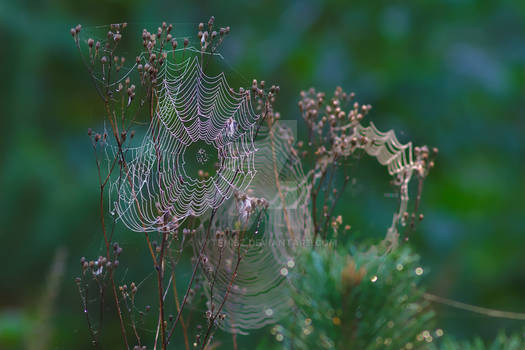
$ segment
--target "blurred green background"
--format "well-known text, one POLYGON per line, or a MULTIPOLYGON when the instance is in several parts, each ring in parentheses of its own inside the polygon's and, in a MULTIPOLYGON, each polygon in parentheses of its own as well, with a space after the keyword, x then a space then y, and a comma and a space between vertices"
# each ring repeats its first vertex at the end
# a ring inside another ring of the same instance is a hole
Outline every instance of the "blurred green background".
MULTIPOLYGON (((472 0, 356 1, 241 1, 224 3, 201 1, 147 1, 117 0, 94 2, 68 1, 0 1, 0 106, 0 226, 2 269, 0 284, 0 348, 24 348, 40 332, 50 335, 51 349, 91 348, 74 279, 79 274, 78 257, 98 255, 102 242, 98 220, 96 170, 86 128, 102 129, 103 112, 68 29, 79 22, 86 26, 126 21, 137 27, 165 20, 176 24, 205 21, 214 14, 219 25, 230 25, 233 31, 221 50, 233 76, 247 85, 254 77, 282 87, 277 106, 285 119, 298 118, 298 92, 311 86, 331 92, 337 84, 356 93, 359 101, 374 105, 370 118, 382 130, 395 128, 400 140, 440 147, 437 165, 426 182, 422 206, 425 218, 411 242, 422 258, 429 292, 473 304, 525 313, 525 139, 525 1, 515 0, 476 1, 472 0), (55 290, 57 296, 44 330, 39 318, 46 305, 47 276, 56 253, 62 247, 67 254, 63 277, 55 290)), ((461 339, 476 334, 490 339, 499 328, 522 329, 523 323, 490 318, 437 305, 439 327, 461 339)), ((391 209, 381 193, 357 199, 349 195, 346 216, 374 234, 382 234, 390 219, 391 209)), ((150 267, 142 264, 143 248, 135 233, 117 237, 128 255, 136 254, 142 258, 134 261, 138 275, 147 276, 150 267)))

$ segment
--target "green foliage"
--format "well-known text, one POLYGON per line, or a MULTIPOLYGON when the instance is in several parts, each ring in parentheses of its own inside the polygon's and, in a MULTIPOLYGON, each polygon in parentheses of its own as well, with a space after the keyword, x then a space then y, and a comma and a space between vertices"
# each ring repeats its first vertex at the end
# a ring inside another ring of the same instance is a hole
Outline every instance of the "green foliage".
POLYGON ((451 337, 445 337, 440 346, 434 346, 430 348, 433 350, 441 349, 439 350, 512 350, 525 349, 525 341, 522 336, 515 334, 509 336, 502 332, 496 338, 493 342, 484 342, 481 338, 477 337, 472 341, 457 341, 451 337))
POLYGON ((297 261, 298 267, 294 282, 293 299, 298 309, 294 316, 282 327, 276 326, 272 331, 279 342, 280 339, 298 349, 382 349, 387 346, 395 349, 404 348, 408 344, 409 349, 423 348, 429 340, 433 314, 422 297, 422 290, 418 287, 419 277, 415 271, 419 272, 418 257, 412 254, 407 247, 388 254, 379 253, 375 248, 365 252, 353 247, 347 251, 339 251, 332 247, 325 246, 303 251, 297 261))
MULTIPOLYGON (((314 250, 306 249, 299 253, 294 278, 294 291, 292 295, 296 308, 294 313, 281 325, 274 326, 271 331, 277 343, 282 342, 285 348, 302 349, 404 349, 449 350, 506 350, 525 349, 525 339, 519 334, 506 335, 503 331, 491 342, 485 342, 478 337, 471 341, 459 341, 450 336, 443 336, 443 329, 433 328, 436 321, 433 313, 423 296, 424 291, 419 285, 419 280, 424 271, 419 264, 419 257, 413 254, 408 247, 403 247, 393 252, 385 254, 378 251, 375 247, 367 251, 351 246, 345 250, 339 250, 327 244, 314 250)), ((269 343, 263 341, 260 348, 268 349, 273 348, 269 343)))

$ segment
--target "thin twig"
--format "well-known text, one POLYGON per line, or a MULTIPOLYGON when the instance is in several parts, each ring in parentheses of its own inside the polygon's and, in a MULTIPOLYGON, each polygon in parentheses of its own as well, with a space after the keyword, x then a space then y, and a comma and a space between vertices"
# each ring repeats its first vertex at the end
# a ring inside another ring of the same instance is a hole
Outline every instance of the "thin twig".
POLYGON ((167 232, 163 232, 161 245, 161 249, 159 259, 156 267, 158 275, 158 282, 159 304, 159 314, 160 324, 162 343, 162 350, 166 350, 166 337, 165 332, 164 309, 164 291, 163 287, 164 271, 164 257, 166 241, 168 233, 167 232))
MULTIPOLYGON (((238 268, 242 259, 240 252, 241 241, 240 240, 237 249, 237 255, 238 255, 236 264, 226 292, 221 304, 216 313, 210 318, 208 328, 205 336, 203 342, 202 350, 205 350, 208 344, 208 338, 210 337, 211 331, 216 320, 223 308, 227 300, 229 295, 235 279, 237 275, 238 268)), ((240 236, 239 239, 243 239, 240 236)))
POLYGON ((203 253, 207 244, 210 232, 213 219, 217 210, 218 209, 213 209, 211 215, 206 235, 202 246, 198 256, 192 274, 191 278, 181 305, 180 311, 179 311, 170 331, 168 335, 167 341, 169 345, 169 343, 174 331, 177 324, 182 314, 184 308, 186 304, 188 296, 190 291, 202 258, 203 253))
POLYGON ((465 303, 442 297, 428 293, 424 293, 423 296, 426 300, 438 303, 452 307, 480 314, 491 317, 497 318, 501 318, 515 320, 525 320, 525 313, 519 313, 499 310, 482 307, 465 303))

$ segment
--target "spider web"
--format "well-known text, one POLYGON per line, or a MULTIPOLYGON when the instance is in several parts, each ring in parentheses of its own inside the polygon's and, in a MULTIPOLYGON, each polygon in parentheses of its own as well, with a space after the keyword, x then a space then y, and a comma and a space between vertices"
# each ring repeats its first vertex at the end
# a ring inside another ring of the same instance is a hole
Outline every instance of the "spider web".
MULTIPOLYGON (((121 156, 124 161, 123 174, 112 183, 111 203, 118 218, 131 230, 141 232, 169 230, 190 215, 200 216, 210 208, 217 208, 236 191, 244 191, 255 175, 254 158, 255 148, 253 142, 256 121, 260 117, 252 110, 252 101, 249 90, 234 91, 229 86, 223 73, 210 77, 204 73, 199 58, 194 56, 177 63, 167 59, 158 74, 159 85, 156 91, 158 103, 148 129, 139 147, 127 149, 121 156), (203 145, 197 154, 199 162, 206 160, 201 151, 208 147, 217 162, 211 166, 211 176, 205 177, 188 174, 188 159, 197 155, 187 152, 197 144, 203 145)), ((114 156, 118 148, 108 147, 114 156)))
MULTIPOLYGON (((380 132, 372 122, 366 127, 359 123, 355 125, 349 124, 336 129, 345 132, 345 129, 352 128, 350 135, 346 136, 348 140, 365 138, 369 141, 365 143, 357 143, 357 147, 376 159, 378 163, 386 167, 388 172, 394 179, 393 184, 400 189, 400 199, 398 209, 394 212, 391 226, 388 228, 385 240, 391 243, 393 249, 398 243, 400 234, 399 227, 403 227, 407 225, 406 215, 404 214, 408 212, 409 196, 409 184, 414 173, 417 172, 423 175, 426 170, 423 162, 417 157, 413 158, 413 147, 411 142, 404 144, 398 141, 394 131, 390 130, 386 132, 380 132)), ((350 154, 347 148, 346 157, 350 154)), ((317 177, 321 176, 316 174, 317 177)))
MULTIPOLYGON (((210 283, 206 287, 206 293, 216 307, 222 303, 231 281, 238 253, 235 245, 240 243, 242 259, 237 270, 236 276, 222 310, 227 316, 220 324, 221 329, 234 333, 246 334, 250 330, 257 329, 276 322, 288 313, 293 304, 290 295, 289 271, 295 267, 294 253, 298 247, 309 242, 312 227, 309 205, 309 187, 299 158, 293 148, 292 129, 279 122, 270 129, 261 130, 260 134, 265 138, 257 144, 255 161, 257 173, 245 194, 252 198, 265 198, 269 204, 268 209, 258 213, 254 213, 246 220, 240 219, 239 206, 234 197, 225 203, 219 210, 212 223, 213 230, 223 230, 233 227, 241 227, 246 231, 248 238, 241 242, 225 241, 222 253, 217 240, 206 246, 205 253, 211 268, 206 277, 212 281, 214 292, 210 293, 210 283)), ((206 222, 197 234, 195 251, 200 250, 205 232, 206 222)))

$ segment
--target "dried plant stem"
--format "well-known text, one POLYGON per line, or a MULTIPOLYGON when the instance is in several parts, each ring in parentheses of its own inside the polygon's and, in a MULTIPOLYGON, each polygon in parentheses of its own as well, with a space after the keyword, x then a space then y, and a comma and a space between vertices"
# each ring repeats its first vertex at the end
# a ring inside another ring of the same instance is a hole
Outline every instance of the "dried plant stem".
POLYGON ((211 331, 216 320, 223 308, 231 291, 232 286, 235 279, 237 275, 238 268, 242 259, 240 251, 241 241, 241 237, 240 237, 239 243, 237 249, 237 259, 235 267, 233 272, 226 292, 221 304, 214 315, 209 319, 209 323, 207 331, 204 338, 203 343, 202 350, 205 350, 208 344, 210 335, 211 335, 211 331))
POLYGON ((164 271, 164 256, 167 237, 168 233, 164 231, 162 235, 161 249, 159 258, 156 265, 158 280, 159 307, 159 318, 161 333, 162 346, 162 350, 166 350, 166 337, 165 330, 166 332, 165 326, 166 328, 164 317, 164 291, 163 287, 164 271))
MULTIPOLYGON (((110 246, 111 242, 109 242, 106 231, 106 227, 104 217, 104 207, 103 203, 104 193, 105 188, 109 174, 103 183, 101 179, 100 163, 98 160, 96 161, 99 178, 100 188, 100 200, 99 204, 100 210, 100 217, 102 229, 103 234, 106 248, 106 255, 108 260, 110 260, 110 246)), ((129 345, 128 342, 122 314, 119 301, 116 287, 113 276, 113 268, 110 272, 109 277, 113 294, 113 297, 119 318, 121 334, 125 345, 126 349, 129 349, 129 345)), ((114 169, 111 167, 110 172, 114 169)))
MULTIPOLYGON (((139 335, 136 327, 136 323, 134 317, 131 315, 131 323, 134 335, 135 335, 138 345, 141 346, 141 339, 139 335)), ((131 314, 131 312, 129 313, 131 314)))
MULTIPOLYGON (((99 204, 100 210, 100 217, 104 241, 106 248, 106 254, 108 261, 110 258, 110 242, 107 235, 106 228, 103 202, 105 186, 113 170, 116 163, 116 157, 104 181, 102 181, 100 163, 97 158, 96 162, 100 188, 100 200, 99 204)), ((99 89, 95 81, 94 73, 90 65, 84 62, 90 74, 89 74, 95 83, 97 91, 103 100, 104 102, 106 112, 120 151, 121 151, 121 143, 118 134, 117 126, 114 124, 113 119, 114 113, 111 112, 109 101, 109 82, 111 63, 107 73, 106 88, 104 93, 99 89)), ((129 349, 124 323, 117 292, 113 276, 113 270, 111 270, 109 277, 112 289, 115 304, 119 318, 121 333, 126 349, 129 349)), ((80 50, 79 42, 76 40, 78 49, 80 50)), ((87 306, 84 311, 87 313, 87 306)), ((88 321, 89 323, 89 317, 87 314, 88 321)), ((111 50, 111 57, 113 55, 111 50)))
MULTIPOLYGON (((172 276, 174 297, 176 305, 177 312, 180 313, 181 311, 176 284, 176 281, 174 271, 174 267, 173 265, 172 272, 172 276)), ((189 345, 189 341, 187 331, 187 327, 184 321, 184 319, 182 315, 180 317, 181 326, 183 330, 184 343, 185 343, 186 350, 190 349, 189 345)))
MULTIPOLYGON (((316 242, 319 232, 319 227, 317 217, 317 197, 319 193, 321 187, 327 172, 327 168, 325 167, 322 171, 318 186, 313 185, 312 198, 312 214, 314 229, 313 246, 315 247, 316 242)), ((313 178, 315 177, 315 173, 314 172, 313 178)))
POLYGON ((115 283, 113 277, 113 272, 111 272, 110 277, 110 279, 112 287, 113 295, 119 318, 120 324, 121 332, 125 345, 126 349, 129 349, 129 347, 125 328, 122 314, 119 301, 115 283))
POLYGON ((415 229, 415 222, 417 214, 418 213, 423 189, 423 177, 419 176, 418 179, 418 190, 414 206, 414 211, 413 215, 409 229, 407 233, 407 237, 411 230, 415 229))
POLYGON ((327 236, 328 227, 330 219, 333 215, 336 205, 345 189, 348 182, 349 182, 349 178, 345 176, 344 182, 341 189, 340 190, 333 201, 330 209, 326 217, 323 230, 324 234, 324 240, 325 238, 326 240, 327 236))
POLYGON ((178 310, 177 316, 172 326, 167 338, 167 342, 169 343, 174 331, 177 324, 182 314, 184 308, 186 304, 188 296, 190 291, 197 272, 199 266, 201 262, 202 256, 208 241, 210 233, 212 222, 215 215, 217 209, 213 209, 210 217, 206 235, 195 264, 184 298, 179 311, 178 310))
POLYGON ((232 333, 233 347, 234 350, 238 350, 237 339, 237 335, 236 333, 232 333))
POLYGON ((480 314, 491 317, 515 320, 525 320, 525 313, 520 313, 504 311, 493 309, 486 308, 474 305, 464 303, 446 298, 435 295, 428 293, 424 293, 423 296, 426 300, 438 303, 452 307, 480 314))
POLYGON ((93 327, 90 320, 89 315, 88 307, 87 303, 88 293, 89 290, 87 284, 85 290, 85 294, 82 290, 80 283, 78 283, 79 294, 80 294, 82 302, 83 312, 85 314, 88 326, 88 327, 92 340, 93 347, 96 349, 99 349, 99 345, 98 340, 96 334, 96 332, 93 327))
POLYGON ((212 313, 214 308, 213 301, 213 292, 215 283, 217 276, 218 271, 221 265, 222 258, 223 254, 224 247, 219 247, 219 257, 217 266, 215 268, 214 274, 212 280, 212 281, 210 289, 210 300, 211 304, 210 307, 212 311, 212 313))

